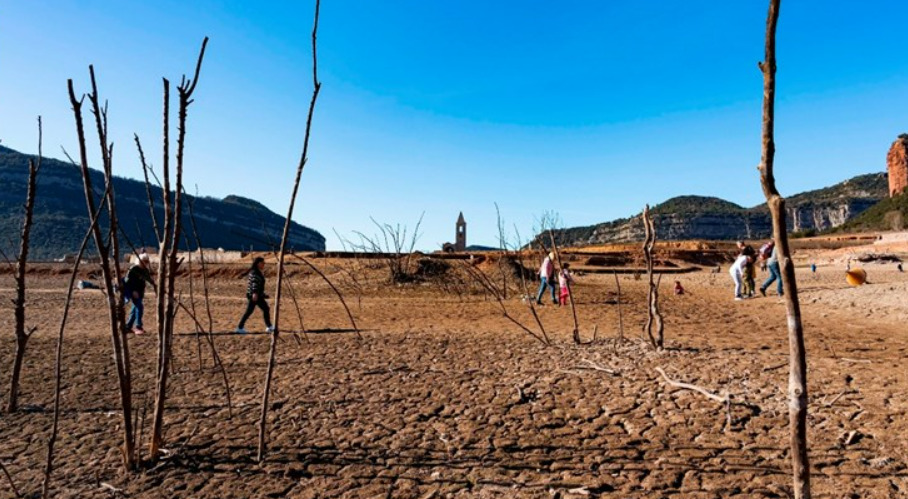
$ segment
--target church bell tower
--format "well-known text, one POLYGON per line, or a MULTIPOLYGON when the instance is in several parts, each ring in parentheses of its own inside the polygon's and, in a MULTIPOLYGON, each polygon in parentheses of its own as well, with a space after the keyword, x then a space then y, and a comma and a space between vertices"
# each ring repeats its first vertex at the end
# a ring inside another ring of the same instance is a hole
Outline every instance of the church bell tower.
POLYGON ((456 225, 455 252, 456 251, 460 252, 465 251, 467 245, 466 242, 466 223, 464 219, 463 213, 461 212, 458 218, 456 225))

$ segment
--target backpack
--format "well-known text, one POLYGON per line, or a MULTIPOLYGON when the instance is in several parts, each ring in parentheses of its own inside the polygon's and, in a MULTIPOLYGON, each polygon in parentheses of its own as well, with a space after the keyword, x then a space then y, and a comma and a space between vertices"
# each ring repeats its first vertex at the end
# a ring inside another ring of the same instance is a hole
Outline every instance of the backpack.
POLYGON ((765 244, 761 246, 759 252, 762 258, 765 259, 769 259, 771 256, 773 248, 773 245, 769 243, 765 243, 765 244))

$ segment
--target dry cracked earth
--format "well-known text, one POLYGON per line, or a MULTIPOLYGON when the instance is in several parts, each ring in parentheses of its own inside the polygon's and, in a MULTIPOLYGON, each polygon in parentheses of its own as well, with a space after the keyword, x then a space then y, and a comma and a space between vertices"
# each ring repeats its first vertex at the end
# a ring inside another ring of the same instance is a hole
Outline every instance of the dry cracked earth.
MULTIPOLYGON (((668 350, 655 353, 639 338, 645 315, 644 281, 621 275, 621 317, 626 341, 617 341, 619 307, 613 275, 579 277, 575 292, 582 337, 595 343, 573 345, 571 310, 547 305, 538 310, 552 345, 542 345, 503 317, 497 303, 479 292, 442 292, 434 285, 386 286, 378 274, 344 290, 363 335, 358 339, 337 299, 319 277, 299 269, 294 283, 308 334, 281 334, 268 425, 268 457, 262 465, 255 462, 257 428, 269 343, 267 334, 229 335, 243 307, 241 268, 214 272, 211 292, 216 346, 229 378, 233 407, 227 407, 222 373, 214 367, 209 342, 196 336, 188 316, 181 313, 165 421, 165 455, 125 475, 119 454, 117 386, 101 293, 79 290, 65 335, 61 424, 52 485, 53 497, 232 498, 500 498, 661 497, 671 498, 790 497, 787 399, 787 338, 783 304, 774 296, 733 303, 728 275, 701 273, 679 276, 689 293, 673 296, 666 279, 662 298, 668 350), (672 380, 693 383, 716 394, 730 394, 735 403, 730 408, 695 392, 670 386, 655 369, 662 368, 672 380)), ((908 277, 889 268, 870 269, 871 285, 848 289, 840 269, 822 268, 817 276, 804 275, 801 283, 809 358, 809 442, 814 498, 908 498, 907 299, 885 307, 875 306, 875 293, 908 295, 908 277)), ((39 326, 27 352, 19 414, 0 414, 0 456, 23 498, 39 493, 52 417, 55 343, 66 286, 65 270, 30 273, 28 323, 39 326)), ((156 337, 130 337, 137 411, 144 455, 149 434, 156 337)), ((13 356, 12 277, 0 274, 0 358, 4 400, 13 356)), ((517 319, 537 331, 521 300, 512 294, 505 304, 517 319)), ((300 329, 297 313, 288 302, 282 311, 284 328, 300 329)), ((8 481, 0 475, 0 497, 14 497, 8 481)), ((249 328, 262 331, 261 317, 255 314, 249 328)), ((145 319, 151 331, 156 321, 150 308, 145 319)), ((346 273, 328 273, 341 284, 346 273)))

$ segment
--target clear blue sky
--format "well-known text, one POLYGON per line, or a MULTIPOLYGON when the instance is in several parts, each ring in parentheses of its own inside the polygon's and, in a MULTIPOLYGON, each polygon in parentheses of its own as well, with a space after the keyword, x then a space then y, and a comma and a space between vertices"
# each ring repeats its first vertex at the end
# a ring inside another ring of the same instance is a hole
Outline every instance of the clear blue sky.
MULTIPOLYGON (((323 86, 315 117, 311 151, 294 219, 325 234, 330 249, 340 246, 331 229, 346 235, 371 228, 370 218, 412 226, 424 210, 422 249, 454 239, 454 220, 462 209, 469 225, 469 243, 496 244, 495 201, 509 226, 516 223, 525 237, 542 211, 558 211, 566 226, 586 225, 634 214, 646 203, 654 204, 680 194, 715 195, 749 207, 763 201, 758 179, 762 82, 756 63, 762 59, 767 0, 613 1, 381 1, 323 0, 318 62, 323 86)), ((130 137, 138 132, 154 165, 160 165, 161 76, 177 82, 181 74, 191 72, 202 37, 211 37, 195 104, 190 109, 186 178, 191 190, 218 197, 234 193, 256 199, 284 214, 301 145, 311 87, 310 31, 313 12, 309 2, 45 1, 0 1, 0 138, 8 148, 36 152, 35 116, 44 115, 46 155, 61 157, 60 146, 75 150, 75 133, 66 93, 66 78, 74 78, 79 89, 87 89, 89 63, 95 64, 102 93, 110 101, 110 128, 117 147, 115 170, 121 176, 140 178, 141 172, 130 137)), ((908 58, 904 37, 904 1, 783 0, 778 35, 777 178, 784 195, 821 187, 861 173, 884 171, 886 149, 898 134, 908 131, 908 58)))

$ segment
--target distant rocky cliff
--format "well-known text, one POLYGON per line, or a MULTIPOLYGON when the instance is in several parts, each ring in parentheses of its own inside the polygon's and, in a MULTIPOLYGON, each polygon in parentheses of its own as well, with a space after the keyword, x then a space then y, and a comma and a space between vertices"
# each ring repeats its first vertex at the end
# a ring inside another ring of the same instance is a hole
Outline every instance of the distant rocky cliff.
POLYGON ((889 176, 889 190, 890 196, 896 196, 905 191, 908 186, 908 134, 901 134, 892 145, 887 155, 887 169, 889 176))
MULTIPOLYGON (((652 210, 658 238, 664 240, 706 239, 711 240, 750 239, 770 237, 772 227, 768 209, 764 204, 749 209, 718 198, 697 196, 680 196, 655 206, 652 210)), ((859 176, 833 186, 792 196, 787 199, 789 229, 796 232, 825 230, 839 226, 866 210, 887 196, 888 184, 886 174, 879 173, 859 176)), ((556 232, 561 244, 579 246, 643 240, 643 227, 639 215, 632 217, 603 223, 592 226, 564 229, 556 232)))

